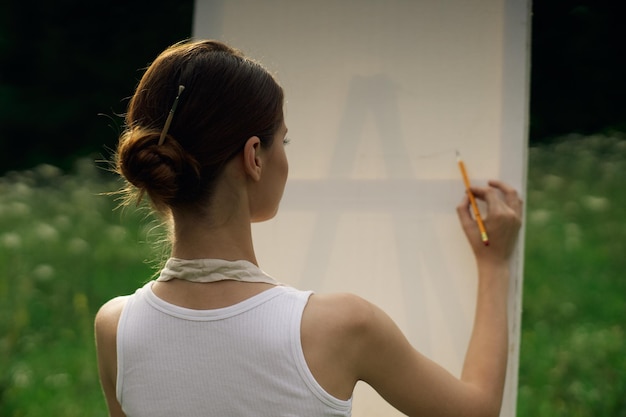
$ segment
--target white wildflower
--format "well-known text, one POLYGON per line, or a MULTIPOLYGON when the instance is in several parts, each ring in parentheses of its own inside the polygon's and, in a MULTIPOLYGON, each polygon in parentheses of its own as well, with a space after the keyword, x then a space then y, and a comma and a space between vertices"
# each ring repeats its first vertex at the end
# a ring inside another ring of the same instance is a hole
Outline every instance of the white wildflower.
POLYGON ((7 212, 11 214, 16 217, 21 217, 19 218, 27 217, 29 216, 31 212, 31 208, 26 204, 22 202, 17 201, 13 201, 7 208, 7 212))
POLYGON ((583 198, 583 203, 586 208, 592 211, 598 212, 602 212, 607 210, 610 206, 610 202, 607 198, 603 197, 599 197, 588 195, 583 198))
POLYGON ((58 230, 51 225, 42 222, 35 225, 35 232, 38 238, 48 241, 58 240, 58 230))
POLYGON ((0 235, 0 242, 5 248, 12 249, 16 249, 21 247, 22 243, 22 239, 20 235, 16 233, 12 232, 8 232, 0 235))
POLYGON ((125 228, 121 226, 117 225, 112 225, 107 228, 106 233, 109 239, 114 242, 117 243, 124 241, 127 235, 127 232, 125 228))
POLYGON ((41 164, 35 168, 35 171, 43 178, 50 179, 55 178, 60 176, 62 172, 61 169, 55 166, 48 164, 41 164))
POLYGON ((24 197, 28 197, 32 195, 33 194, 33 190, 31 186, 24 182, 20 181, 20 182, 15 183, 13 187, 13 191, 19 196, 24 197))
POLYGON ((546 225, 545 224, 550 220, 551 216, 551 212, 547 210, 543 209, 536 209, 538 210, 534 210, 529 213, 529 218, 530 222, 540 226, 546 225))
POLYGON ((33 373, 31 369, 24 365, 23 366, 19 366, 13 371, 12 375, 12 379, 13 383, 16 387, 23 388, 30 386, 32 381, 33 373))
POLYGON ((543 180, 544 186, 545 189, 554 191, 560 189, 564 183, 564 179, 561 177, 555 175, 549 174, 545 176, 544 176, 543 180))
POLYGON ((64 230, 66 230, 72 226, 72 222, 69 217, 70 216, 63 215, 59 215, 54 219, 54 223, 59 229, 64 230))
POLYGON ((85 253, 89 248, 89 244, 84 239, 76 237, 73 237, 68 243, 68 248, 69 252, 76 255, 79 254, 85 253))
POLYGON ((39 281, 47 281, 51 280, 54 276, 55 272, 54 268, 50 265, 46 264, 39 264, 32 272, 35 279, 39 281))

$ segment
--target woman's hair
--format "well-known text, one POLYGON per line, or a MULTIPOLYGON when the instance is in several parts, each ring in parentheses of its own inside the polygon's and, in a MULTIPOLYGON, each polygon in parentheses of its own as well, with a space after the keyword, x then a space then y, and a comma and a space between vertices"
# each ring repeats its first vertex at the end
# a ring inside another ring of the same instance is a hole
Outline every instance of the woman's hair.
POLYGON ((125 119, 125 129, 120 138, 114 162, 116 170, 127 180, 126 195, 128 202, 138 193, 139 199, 146 193, 157 211, 164 215, 174 208, 195 209, 206 204, 211 195, 215 182, 227 162, 240 152, 250 137, 258 135, 263 146, 271 146, 273 137, 283 121, 283 91, 271 74, 257 62, 244 56, 241 52, 218 41, 207 40, 175 44, 161 53, 145 72, 129 104, 125 119), (160 145, 160 137, 181 85, 185 87, 181 93, 166 136, 160 145))

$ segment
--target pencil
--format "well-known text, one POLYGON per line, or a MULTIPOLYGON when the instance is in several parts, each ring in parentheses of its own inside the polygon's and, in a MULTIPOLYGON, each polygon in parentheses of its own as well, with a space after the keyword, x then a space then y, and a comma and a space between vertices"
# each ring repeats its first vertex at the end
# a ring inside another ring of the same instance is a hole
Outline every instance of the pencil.
POLYGON ((477 205, 476 200, 471 190, 470 182, 467 173, 464 163, 460 156, 460 152, 456 151, 457 160, 467 192, 473 211, 475 219, 478 225, 481 236, 481 239, 485 246, 489 246, 489 241, 488 236, 477 205))

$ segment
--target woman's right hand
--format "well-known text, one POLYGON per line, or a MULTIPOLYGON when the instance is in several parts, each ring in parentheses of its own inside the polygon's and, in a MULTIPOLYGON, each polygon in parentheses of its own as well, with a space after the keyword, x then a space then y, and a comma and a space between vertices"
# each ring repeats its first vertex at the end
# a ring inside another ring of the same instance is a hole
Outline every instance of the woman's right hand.
POLYGON ((471 191, 477 199, 486 202, 486 214, 483 221, 489 240, 488 246, 483 243, 477 223, 472 214, 470 200, 467 194, 457 208, 457 212, 462 226, 478 262, 505 262, 509 260, 515 246, 519 229, 521 225, 523 203, 515 189, 500 181, 493 180, 488 182, 488 187, 472 187, 471 191))

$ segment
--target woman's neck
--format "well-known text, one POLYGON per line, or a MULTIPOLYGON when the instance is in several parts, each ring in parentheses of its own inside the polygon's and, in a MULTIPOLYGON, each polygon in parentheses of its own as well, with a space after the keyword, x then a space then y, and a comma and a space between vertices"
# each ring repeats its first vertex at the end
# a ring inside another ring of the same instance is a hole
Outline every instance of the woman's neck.
POLYGON ((172 247, 172 257, 184 259, 195 259, 210 258, 230 260, 246 260, 258 266, 253 246, 251 227, 251 218, 245 193, 222 193, 222 187, 218 187, 214 200, 223 204, 214 204, 206 213, 173 212, 174 239, 172 247))
POLYGON ((180 219, 174 223, 174 241, 172 247, 172 257, 184 259, 193 259, 210 258, 230 260, 245 260, 257 264, 253 246, 250 223, 236 221, 220 226, 208 225, 204 222, 196 220, 185 221, 180 219))

